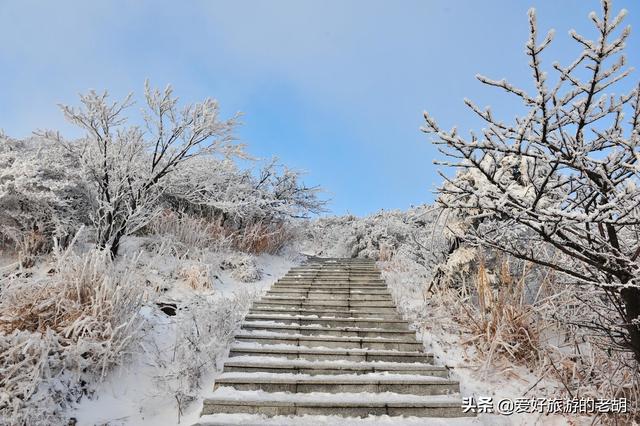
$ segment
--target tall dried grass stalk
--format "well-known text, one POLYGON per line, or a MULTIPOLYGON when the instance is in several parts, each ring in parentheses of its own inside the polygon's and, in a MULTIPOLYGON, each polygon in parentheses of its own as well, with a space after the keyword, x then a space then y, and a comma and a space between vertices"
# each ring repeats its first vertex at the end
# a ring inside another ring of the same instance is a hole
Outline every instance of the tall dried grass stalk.
MULTIPOLYGON (((627 398, 630 409, 628 415, 616 416, 599 415, 595 421, 604 424, 629 424, 640 421, 640 375, 631 355, 611 350, 607 340, 572 325, 576 319, 583 319, 593 315, 577 298, 599 298, 598 294, 586 287, 572 286, 558 282, 555 271, 524 262, 520 266, 518 275, 514 275, 510 259, 506 256, 497 258, 492 272, 483 258, 477 258, 475 272, 469 278, 471 285, 467 287, 466 281, 455 286, 438 286, 425 295, 425 303, 436 304, 440 316, 451 318, 464 332, 462 344, 470 344, 477 348, 476 354, 483 363, 483 372, 495 371, 496 365, 524 365, 541 379, 548 378, 561 384, 555 391, 558 397, 627 398), (533 283, 533 292, 525 293, 533 283)), ((463 276, 457 276, 457 280, 464 280, 463 276)))
POLYGON ((172 235, 176 241, 182 244, 188 249, 214 247, 219 249, 224 248, 232 248, 247 253, 257 254, 264 253, 274 254, 281 250, 283 246, 293 238, 292 232, 284 223, 274 222, 254 222, 244 225, 239 229, 224 225, 221 219, 197 218, 184 214, 180 214, 170 210, 166 210, 158 216, 149 224, 150 231, 161 236, 172 235))
POLYGON ((0 308, 0 386, 3 390, 0 418, 9 419, 11 424, 58 424, 61 409, 88 391, 87 386, 102 379, 109 368, 121 360, 130 344, 138 338, 143 290, 132 274, 134 262, 114 266, 108 251, 93 251, 78 255, 69 248, 64 251, 56 250, 56 271, 52 276, 37 280, 29 280, 15 275, 3 280, 0 308))

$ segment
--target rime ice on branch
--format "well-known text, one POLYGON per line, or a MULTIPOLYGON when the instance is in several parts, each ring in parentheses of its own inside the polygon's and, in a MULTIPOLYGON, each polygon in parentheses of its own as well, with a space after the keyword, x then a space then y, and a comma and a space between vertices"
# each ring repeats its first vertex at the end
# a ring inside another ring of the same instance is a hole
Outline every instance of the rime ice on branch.
POLYGON ((173 172, 189 160, 196 157, 219 154, 226 155, 241 154, 241 146, 233 143, 232 132, 237 123, 238 115, 226 120, 220 119, 218 102, 212 99, 206 99, 202 102, 188 105, 181 109, 171 87, 167 86, 164 90, 152 89, 147 82, 145 86, 146 108, 143 112, 144 128, 128 124, 124 112, 133 104, 131 93, 121 102, 109 102, 107 92, 100 94, 92 91, 80 97, 82 106, 78 108, 62 105, 61 108, 67 120, 86 131, 86 135, 78 141, 70 143, 63 140, 58 133, 49 132, 44 135, 65 145, 85 169, 97 191, 97 207, 94 220, 99 248, 109 247, 113 255, 117 254, 122 237, 129 235, 147 224, 155 212, 155 200, 161 195, 166 176, 173 172))
POLYGON ((519 258, 545 265, 573 277, 578 283, 599 286, 613 314, 594 325, 640 360, 640 193, 638 189, 640 174, 640 85, 619 97, 608 92, 631 72, 626 68, 623 52, 631 27, 619 28, 627 11, 611 15, 611 1, 603 0, 603 15, 589 14, 599 36, 594 41, 571 30, 570 35, 582 48, 580 55, 568 66, 552 65, 558 80, 551 83, 542 65, 541 56, 552 40, 552 31, 539 43, 534 9, 529 11, 530 36, 525 48, 536 89, 531 94, 505 80, 495 81, 483 76, 477 78, 484 84, 496 87, 520 99, 527 111, 526 115, 517 117, 511 122, 504 122, 495 117, 490 109, 481 109, 468 99, 464 102, 487 124, 481 133, 464 138, 455 131, 444 131, 426 111, 423 131, 434 135, 440 150, 449 160, 441 163, 459 170, 454 179, 445 175, 438 202, 442 207, 456 211, 470 223, 464 238, 468 241, 501 250, 519 258), (554 249, 554 256, 544 255, 550 246, 554 249))

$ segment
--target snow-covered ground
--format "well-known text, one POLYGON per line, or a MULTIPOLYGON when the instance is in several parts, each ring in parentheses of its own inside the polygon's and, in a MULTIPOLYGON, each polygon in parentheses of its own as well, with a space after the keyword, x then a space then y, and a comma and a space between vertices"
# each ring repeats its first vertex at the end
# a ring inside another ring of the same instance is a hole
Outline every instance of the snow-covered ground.
MULTIPOLYGON (((145 290, 146 297, 140 317, 141 338, 115 368, 110 369, 103 380, 85 386, 89 393, 67 407, 61 417, 75 419, 78 425, 107 425, 111 426, 192 424, 211 420, 223 424, 308 425, 418 425, 429 424, 474 425, 574 425, 591 423, 592 418, 565 415, 519 414, 510 415, 482 414, 475 418, 443 419, 393 418, 386 416, 347 420, 332 416, 306 416, 296 419, 280 416, 273 418, 249 415, 221 415, 200 417, 203 399, 209 394, 227 356, 229 347, 250 304, 293 266, 304 260, 303 250, 308 255, 340 256, 363 255, 384 258, 386 247, 395 247, 392 261, 379 261, 378 265, 402 314, 409 320, 427 350, 435 355, 435 364, 449 367, 452 379, 460 380, 462 397, 492 397, 495 402, 503 398, 551 398, 563 385, 513 361, 497 357, 485 365, 486 359, 468 339, 454 318, 455 310, 443 309, 423 294, 428 272, 415 262, 416 254, 399 245, 404 233, 415 232, 403 213, 392 212, 367 219, 328 219, 320 228, 322 241, 302 238, 281 255, 254 255, 218 248, 182 250, 172 241, 155 236, 129 237, 124 242, 121 261, 128 259, 135 264, 135 279, 145 290)), ((46 259, 29 270, 32 279, 45 279, 54 263, 46 259)), ((375 394, 330 395, 335 401, 350 398, 375 401, 375 394)), ((14 268, 15 260, 4 256, 0 261, 6 270, 14 268)), ((264 393, 241 392, 236 394, 246 398, 251 395, 265 397, 264 393)), ((241 343, 237 347, 257 347, 255 343, 241 343)), ((285 396, 302 401, 306 395, 285 396)), ((380 376, 394 379, 393 373, 380 376)))
MULTIPOLYGON (((449 368, 452 378, 460 381, 460 392, 463 397, 473 397, 476 401, 481 397, 490 397, 496 405, 501 399, 534 398, 551 398, 562 384, 556 381, 538 377, 525 367, 512 362, 503 362, 497 365, 484 365, 475 348, 467 341, 468 336, 464 334, 449 313, 436 309, 420 293, 421 287, 415 285, 422 280, 411 268, 396 269, 391 262, 378 262, 379 266, 403 315, 412 322, 418 337, 424 344, 427 351, 433 353, 436 365, 443 365, 449 368)), ((575 416, 571 420, 567 415, 557 414, 523 413, 506 416, 497 414, 483 413, 478 415, 477 422, 486 425, 564 425, 591 424, 591 418, 575 416)))
MULTIPOLYGON (((202 398, 197 398, 180 408, 176 394, 180 392, 180 378, 174 375, 180 372, 172 364, 172 351, 183 343, 178 340, 185 336, 179 332, 179 322, 190 319, 180 315, 168 316, 159 309, 147 306, 144 313, 146 321, 143 345, 144 349, 134 354, 127 363, 114 369, 103 382, 99 384, 91 398, 85 398, 68 414, 76 419, 79 425, 158 425, 194 424, 199 418, 202 398)), ((232 299, 239 297, 255 298, 299 261, 290 257, 263 254, 255 258, 256 265, 262 276, 260 280, 247 283, 237 280, 229 270, 218 271, 213 287, 208 291, 197 296, 206 299, 205 309, 227 303, 233 303, 232 299)), ((214 379, 225 360, 228 346, 214 348, 219 352, 214 365, 206 366, 200 379, 202 385, 199 392, 204 395, 213 384, 214 379)), ((167 303, 175 303, 179 307, 194 296, 194 290, 183 282, 168 283, 171 289, 161 299, 167 303)), ((159 262, 150 257, 151 267, 147 269, 148 279, 158 280, 158 276, 176 267, 167 259, 159 262)))

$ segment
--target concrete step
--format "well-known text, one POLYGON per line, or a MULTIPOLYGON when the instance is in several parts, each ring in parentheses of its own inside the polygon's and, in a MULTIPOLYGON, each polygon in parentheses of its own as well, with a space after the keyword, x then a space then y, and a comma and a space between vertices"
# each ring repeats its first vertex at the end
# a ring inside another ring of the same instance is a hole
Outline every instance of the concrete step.
POLYGON ((356 280, 326 280, 304 279, 280 279, 274 284, 281 285, 312 286, 317 287, 353 287, 360 286, 375 289, 375 287, 387 287, 385 282, 376 280, 364 280, 360 281, 356 280))
POLYGON ((380 272, 375 270, 365 268, 363 269, 296 269, 292 269, 285 275, 317 275, 340 276, 381 276, 380 272))
POLYGON ((316 325, 328 327, 348 327, 373 328, 394 331, 405 331, 409 330, 409 323, 401 319, 391 319, 361 318, 313 318, 297 315, 265 315, 249 314, 245 317, 247 321, 266 321, 283 324, 316 325))
POLYGON ((269 290, 278 290, 286 291, 288 290, 296 292, 318 291, 325 292, 342 292, 346 291, 351 292, 359 292, 363 293, 372 292, 389 292, 388 287, 380 285, 372 286, 364 286, 356 285, 358 286, 346 285, 335 285, 297 284, 274 284, 269 290))
POLYGON ((305 325, 283 324, 268 322, 246 322, 242 325, 242 329, 248 331, 256 331, 260 330, 277 333, 298 334, 308 336, 324 336, 347 337, 376 337, 391 338, 411 342, 415 342, 415 332, 408 330, 392 330, 377 328, 345 327, 334 327, 318 326, 314 324, 305 325))
POLYGON ((273 290, 283 288, 288 288, 301 291, 310 290, 325 291, 329 292, 334 291, 377 291, 385 291, 389 289, 385 284, 368 284, 346 283, 342 284, 330 283, 314 283, 310 282, 304 283, 285 283, 277 282, 269 289, 273 290))
MULTIPOLYGON (((318 426, 322 425, 327 426, 339 425, 344 426, 380 426, 385 425, 420 426, 431 425, 448 426, 452 424, 452 418, 430 417, 426 424, 424 417, 391 417, 387 415, 377 416, 372 415, 361 418, 350 416, 322 415, 306 415, 302 418, 294 416, 280 416, 276 415, 269 417, 262 414, 232 413, 219 413, 203 416, 191 426, 294 426, 309 425, 318 426)), ((454 424, 461 426, 473 424, 473 420, 466 422, 460 419, 456 419, 454 424)))
POLYGON ((298 272, 291 272, 285 275, 285 277, 308 277, 312 278, 315 277, 332 278, 336 277, 343 278, 375 278, 380 279, 381 275, 378 273, 373 272, 371 273, 352 273, 346 272, 342 273, 338 272, 314 272, 312 271, 308 272, 300 271, 298 272))
POLYGON ((241 391, 260 390, 268 392, 283 392, 300 393, 323 392, 327 393, 388 392, 399 394, 426 395, 445 395, 459 392, 459 382, 445 378, 424 376, 414 376, 373 373, 358 376, 344 375, 310 376, 298 374, 249 373, 223 373, 215 379, 214 390, 223 387, 230 387, 241 391))
POLYGON ((293 299, 312 300, 341 300, 364 301, 391 301, 392 299, 390 294, 386 292, 372 294, 368 293, 349 292, 343 293, 335 293, 318 291, 300 292, 283 292, 270 290, 266 294, 267 297, 281 297, 293 299))
POLYGON ((380 271, 379 271, 374 268, 290 268, 288 275, 305 274, 346 275, 380 275, 380 271))
POLYGON ((380 271, 375 268, 366 267, 352 268, 336 267, 338 268, 328 268, 324 267, 320 268, 314 267, 292 267, 288 273, 293 274, 308 272, 308 273, 329 274, 380 274, 380 271))
POLYGON ((278 279, 277 282, 290 281, 317 282, 322 283, 328 283, 332 282, 343 283, 356 283, 367 284, 371 283, 376 284, 383 284, 384 280, 380 277, 352 277, 346 276, 342 277, 338 276, 301 275, 287 275, 278 279))
POLYGON ((229 388, 222 388, 213 393, 204 400, 202 414, 233 413, 261 414, 269 416, 337 415, 347 417, 390 416, 445 417, 457 417, 470 415, 462 412, 462 402, 460 397, 456 395, 446 396, 435 396, 403 395, 368 393, 346 394, 294 394, 278 393, 270 394, 266 392, 227 390, 229 388))
POLYGON ((263 356, 312 361, 323 361, 376 362, 417 363, 433 363, 433 355, 428 353, 417 351, 378 350, 360 349, 347 349, 309 348, 294 346, 271 347, 267 346, 249 346, 242 344, 236 344, 231 347, 229 354, 230 358, 243 356, 263 357, 263 356))
POLYGON ((348 276, 359 277, 379 277, 382 275, 378 272, 374 271, 363 270, 357 271, 340 271, 334 270, 330 271, 318 270, 297 270, 295 271, 291 271, 285 275, 288 276, 343 276, 350 277, 348 276))
POLYGON ((273 285, 282 286, 294 286, 300 288, 308 287, 323 288, 335 288, 339 289, 343 288, 360 287, 373 290, 383 288, 388 288, 384 282, 365 281, 359 282, 360 281, 332 280, 323 281, 315 280, 291 279, 293 280, 279 280, 273 285))
POLYGON ((387 285, 377 284, 370 285, 362 284, 333 284, 301 283, 295 284, 297 283, 275 283, 270 289, 289 289, 312 290, 332 291, 349 290, 365 291, 388 290, 387 285))
POLYGON ((404 351, 418 351, 423 349, 423 345, 415 341, 413 342, 395 338, 376 338, 354 337, 335 337, 309 336, 298 334, 274 333, 255 333, 241 332, 235 335, 236 342, 250 342, 262 345, 285 345, 322 348, 337 348, 348 349, 353 348, 395 350, 404 351))
POLYGON ((375 265, 370 264, 354 265, 328 265, 308 264, 304 264, 306 265, 295 266, 290 269, 290 271, 308 270, 326 272, 332 272, 336 271, 340 272, 349 271, 368 271, 379 272, 375 265))
POLYGON ((364 280, 340 279, 323 279, 301 278, 282 278, 276 281, 276 284, 287 284, 325 286, 362 286, 367 287, 386 286, 385 282, 381 280, 376 280, 372 279, 364 280))
POLYGON ((370 271, 291 271, 284 276, 307 276, 312 277, 316 276, 333 277, 354 277, 358 278, 360 277, 369 278, 373 277, 380 278, 381 276, 380 272, 370 271))
MULTIPOLYGON (((311 259, 307 265, 294 268, 270 288, 260 301, 255 302, 236 336, 222 373, 216 380, 213 393, 205 398, 202 414, 229 413, 238 415, 253 414, 265 416, 335 415, 355 417, 381 415, 393 422, 400 421, 408 416, 456 417, 462 414, 459 382, 450 379, 448 368, 433 365, 433 355, 424 352, 424 346, 399 314, 384 280, 372 261, 354 261, 350 259, 311 259)), ((236 424, 222 421, 217 424, 236 424)), ((298 417, 289 417, 293 422, 298 417)))
POLYGON ((286 275, 279 279, 278 282, 289 281, 302 281, 325 282, 344 282, 348 283, 351 282, 374 283, 378 284, 385 283, 383 279, 379 277, 357 277, 349 276, 351 277, 326 276, 312 275, 314 276, 292 275, 286 275))
POLYGON ((286 305, 297 305, 304 306, 308 305, 323 306, 364 307, 395 307, 391 299, 375 297, 368 299, 312 299, 292 297, 264 296, 260 301, 263 303, 272 303, 286 305))
POLYGON ((310 261, 298 266, 294 266, 293 268, 314 267, 329 269, 337 267, 346 268, 356 268, 360 267, 375 268, 375 261, 358 262, 360 259, 350 259, 347 261, 343 261, 336 258, 336 261, 328 262, 324 260, 320 262, 310 261))
POLYGON ((275 295, 290 294, 294 296, 302 296, 331 295, 383 295, 387 296, 391 293, 386 289, 366 289, 338 288, 329 290, 325 288, 310 287, 302 288, 291 287, 289 288, 273 287, 266 293, 268 294, 275 295))
POLYGON ((334 375, 341 374, 356 375, 380 372, 386 372, 396 374, 419 375, 448 378, 449 374, 447 367, 437 366, 426 363, 373 362, 354 362, 342 360, 336 361, 310 361, 302 359, 291 359, 272 357, 237 356, 225 362, 224 372, 248 372, 281 373, 315 375, 334 375))
POLYGON ((326 305, 315 303, 298 303, 264 302, 258 301, 253 304, 253 308, 261 308, 291 310, 305 310, 323 312, 328 310, 335 311, 353 312, 354 311, 384 313, 398 313, 394 305, 389 303, 384 304, 381 306, 354 306, 326 305))
POLYGON ((399 314, 393 311, 389 312, 375 312, 352 310, 335 310, 329 309, 321 310, 303 309, 263 308, 252 308, 248 313, 252 315, 294 315, 302 317, 311 317, 319 319, 326 318, 363 318, 386 319, 394 319, 401 320, 402 318, 399 314))
MULTIPOLYGON (((334 296, 345 297, 344 302, 354 301, 358 302, 365 301, 388 301, 391 295, 371 295, 360 293, 354 293, 352 297, 350 293, 341 295, 339 294, 334 296)), ((301 302, 302 301, 308 301, 307 292, 302 295, 298 294, 290 296, 278 295, 265 295, 261 300, 269 299, 270 300, 288 300, 301 302)), ((327 296, 314 298, 313 302, 326 300, 329 301, 336 301, 329 298, 332 294, 324 292, 318 296, 327 296)))

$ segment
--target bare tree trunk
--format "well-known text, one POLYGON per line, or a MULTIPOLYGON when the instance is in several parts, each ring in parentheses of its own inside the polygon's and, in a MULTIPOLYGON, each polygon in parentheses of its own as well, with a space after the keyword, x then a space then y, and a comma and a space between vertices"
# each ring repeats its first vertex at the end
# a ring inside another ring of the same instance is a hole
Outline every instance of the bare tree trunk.
POLYGON ((621 291, 621 295, 624 305, 626 317, 626 325, 629 335, 629 345, 636 359, 640 364, 640 289, 634 287, 632 288, 623 288, 621 291))
POLYGON ((111 257, 114 258, 117 256, 120 246, 122 236, 123 232, 118 232, 114 237, 114 239, 110 247, 111 257))

